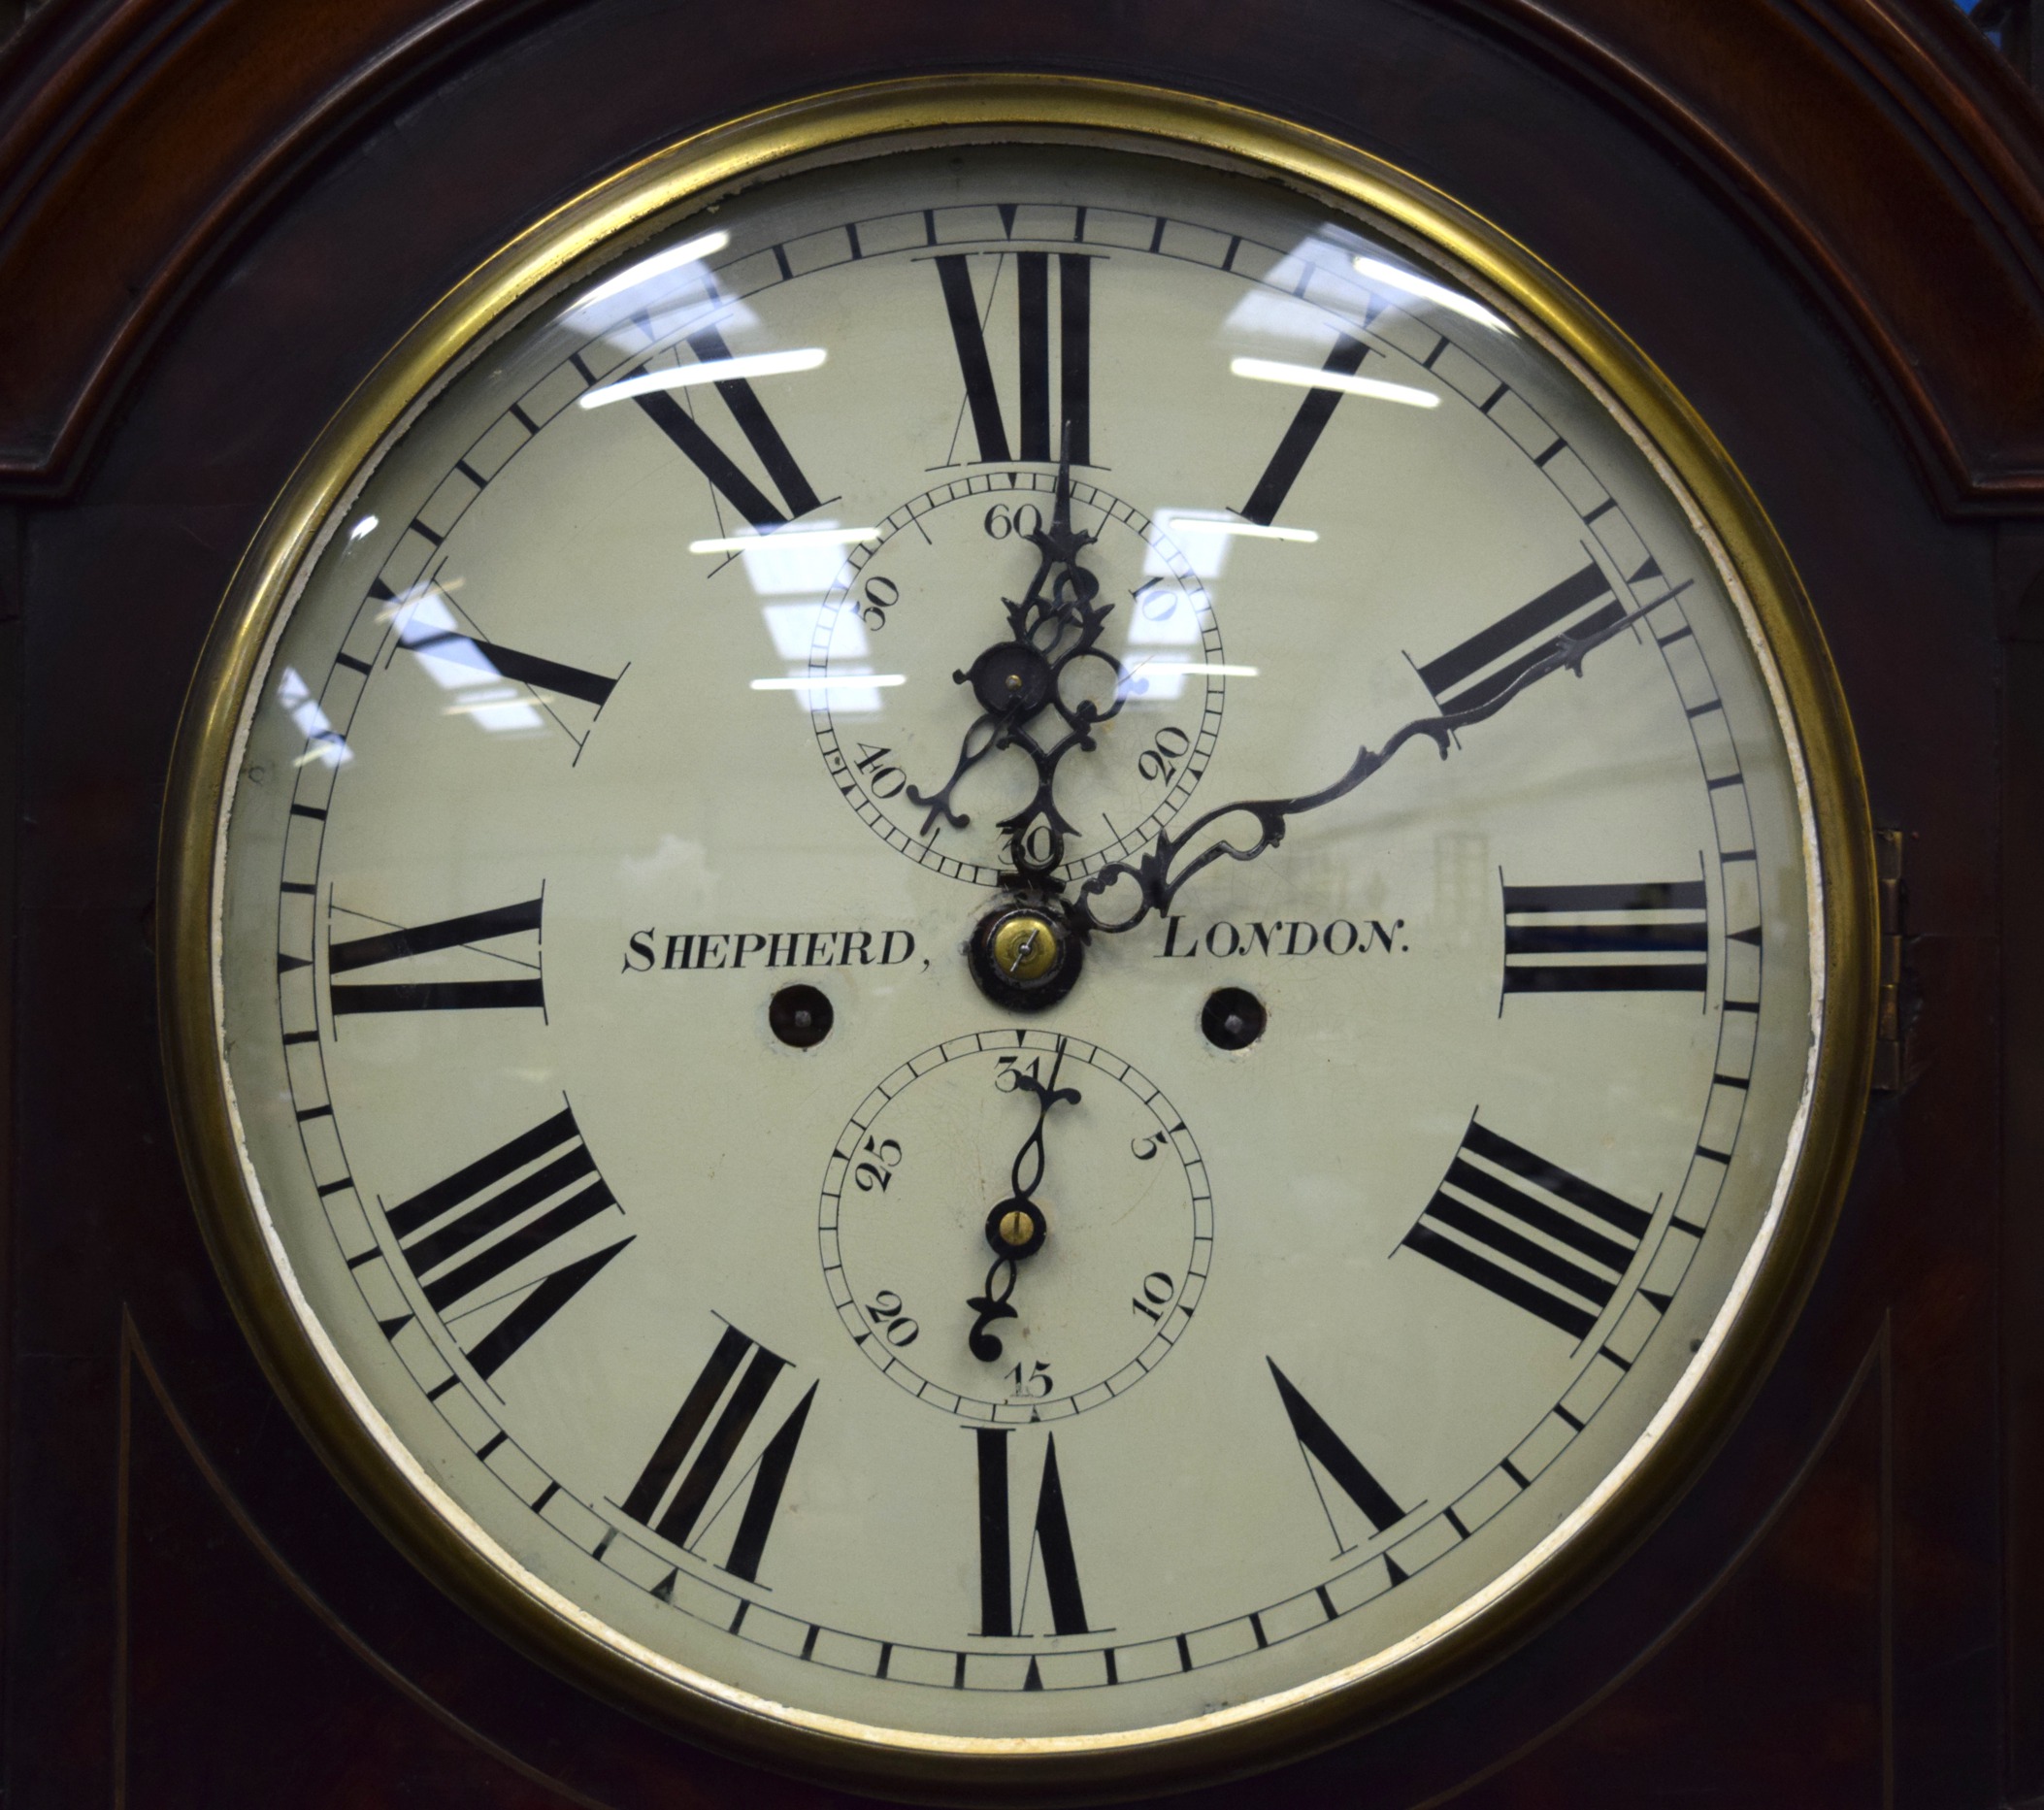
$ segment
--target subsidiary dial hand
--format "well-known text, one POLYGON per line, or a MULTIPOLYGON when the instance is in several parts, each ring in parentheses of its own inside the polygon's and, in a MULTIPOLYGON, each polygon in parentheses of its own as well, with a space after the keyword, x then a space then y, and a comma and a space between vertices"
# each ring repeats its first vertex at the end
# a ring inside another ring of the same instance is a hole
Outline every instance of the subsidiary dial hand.
POLYGON ((1040 1081, 1018 1066, 1009 1070, 1013 1090, 1033 1094, 1038 1100, 1038 1118, 1011 1165, 1010 1196, 995 1206, 986 1220, 986 1237, 997 1254, 980 1294, 965 1302, 977 1316, 967 1336, 971 1355, 984 1363, 996 1363, 1005 1355, 1001 1341, 986 1330, 993 1323, 1018 1315, 1010 1300, 1016 1281, 1018 1263, 1039 1250, 1047 1234, 1047 1219, 1035 1198, 1045 1168, 1044 1131, 1051 1108, 1059 1103, 1079 1104, 1079 1091, 1057 1086, 1067 1048, 1066 1038, 1059 1037, 1048 1081, 1040 1081))
POLYGON ((1071 526, 1070 428, 1058 472, 1052 520, 1027 537, 1039 552, 1039 567, 1021 602, 1004 600, 1010 636, 987 647, 967 670, 954 672, 954 682, 971 686, 982 711, 963 736, 953 772, 940 788, 927 795, 911 784, 906 796, 926 809, 922 830, 926 837, 940 820, 962 829, 971 818, 953 807, 953 793, 966 774, 1000 748, 1018 747, 1030 756, 1038 774, 1035 794, 1022 809, 1000 821, 1020 877, 1041 885, 1061 863, 1071 826, 1055 806, 1054 781, 1058 765, 1072 748, 1093 749, 1092 728, 1120 711, 1127 674, 1118 660, 1097 646, 1114 606, 1096 604, 1100 580, 1079 564, 1079 555, 1097 537, 1071 526), (1076 661, 1100 661, 1112 695, 1104 708, 1087 696, 1067 697, 1066 681, 1076 661), (1046 744, 1030 728, 1046 710, 1055 710, 1065 733, 1046 744), (1046 833, 1039 855, 1031 854, 1032 833, 1040 826, 1046 833))
POLYGON ((1116 933, 1132 929, 1152 912, 1168 914, 1179 891, 1198 872, 1223 857, 1244 862, 1257 858, 1282 842, 1290 819, 1340 800, 1387 765, 1407 742, 1423 738, 1433 741, 1446 760, 1456 732, 1491 717, 1540 679, 1566 668, 1581 677, 1585 656, 1688 588, 1686 584, 1590 634, 1557 637, 1550 650, 1491 698, 1467 708, 1416 719, 1397 731, 1378 750, 1362 746, 1347 771, 1334 784, 1296 798, 1243 801, 1204 812, 1176 835, 1160 835, 1151 850, 1134 863, 1111 863, 1090 877, 1069 908, 1069 919, 1083 932, 1116 933), (1225 832, 1186 858, 1205 831, 1231 817, 1245 819, 1240 831, 1255 833, 1244 840, 1225 832), (1134 882, 1125 913, 1094 903, 1122 882, 1134 882))

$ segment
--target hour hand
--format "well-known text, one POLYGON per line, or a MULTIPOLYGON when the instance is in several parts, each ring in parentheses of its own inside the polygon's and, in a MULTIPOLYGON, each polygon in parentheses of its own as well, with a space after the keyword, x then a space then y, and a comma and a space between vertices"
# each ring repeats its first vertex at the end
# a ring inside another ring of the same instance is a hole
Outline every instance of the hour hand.
MULTIPOLYGON (((986 709, 965 733, 951 775, 936 792, 927 794, 911 783, 906 789, 906 796, 914 804, 927 808, 920 834, 929 837, 940 816, 949 828, 966 828, 971 822, 970 814, 955 810, 950 800, 964 776, 1003 744, 1004 715, 986 709)), ((954 682, 965 682, 969 675, 954 672, 954 682)))
POLYGON ((1220 859, 1253 860, 1282 842, 1291 819, 1342 799, 1378 772, 1408 742, 1424 739, 1434 743, 1445 760, 1459 732, 1496 714, 1541 678, 1566 668, 1581 676, 1586 656, 1670 600, 1665 595, 1591 632, 1558 635, 1546 653, 1527 666, 1509 684, 1467 708, 1413 719, 1375 749, 1363 745, 1346 772, 1329 786, 1298 797, 1242 801, 1203 812, 1176 835, 1161 834, 1152 848, 1136 862, 1111 863, 1089 878, 1070 907, 1070 916, 1082 930, 1116 933, 1134 928, 1152 912, 1168 915, 1179 891, 1195 875, 1220 859))

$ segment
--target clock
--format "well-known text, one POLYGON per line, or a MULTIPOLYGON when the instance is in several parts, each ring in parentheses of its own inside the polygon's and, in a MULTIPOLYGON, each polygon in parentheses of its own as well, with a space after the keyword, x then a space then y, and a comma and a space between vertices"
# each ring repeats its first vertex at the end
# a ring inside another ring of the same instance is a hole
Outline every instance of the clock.
POLYGON ((1266 1764, 1391 1716, 1470 1675, 1568 1603, 1665 1510, 1755 1387, 1821 1256, 1857 1135, 1872 1053, 1871 836, 1845 708, 1789 558, 1709 430, 1592 303, 1481 218, 1383 161, 1271 117, 1163 91, 1076 79, 939 78, 825 94, 690 138, 586 193, 501 250, 397 346, 305 462, 243 565, 186 710, 166 831, 166 1047, 184 1155, 217 1264, 259 1352, 329 1460, 420 1566, 498 1629, 588 1687, 747 1757, 896 1793, 1137 1792, 1266 1764))

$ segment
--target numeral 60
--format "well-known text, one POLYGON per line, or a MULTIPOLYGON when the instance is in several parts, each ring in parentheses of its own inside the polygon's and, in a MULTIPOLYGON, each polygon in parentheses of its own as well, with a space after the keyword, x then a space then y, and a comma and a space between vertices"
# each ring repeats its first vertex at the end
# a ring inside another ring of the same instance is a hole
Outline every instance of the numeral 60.
POLYGON ((983 522, 984 531, 990 539, 1003 540, 1015 536, 1027 539, 1042 530, 1042 516, 1037 506, 1025 504, 1013 507, 998 503, 988 510, 983 522))

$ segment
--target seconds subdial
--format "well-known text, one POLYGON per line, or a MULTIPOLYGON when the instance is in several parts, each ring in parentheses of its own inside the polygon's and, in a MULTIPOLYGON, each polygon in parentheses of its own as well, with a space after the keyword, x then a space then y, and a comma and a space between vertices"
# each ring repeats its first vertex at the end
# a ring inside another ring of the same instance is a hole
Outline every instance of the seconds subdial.
POLYGON ((841 1133, 828 1163, 819 1207, 819 1244, 832 1302, 856 1344, 878 1368, 918 1399, 965 1420, 1010 1424, 1071 1416, 1120 1396, 1157 1366, 1189 1330, 1211 1265, 1213 1211, 1202 1154, 1181 1116, 1153 1082, 1108 1051, 1070 1036, 1004 1028, 953 1039, 907 1061, 869 1093, 841 1133))
MULTIPOLYGON (((1019 744, 979 749, 947 788, 985 708, 973 681, 994 650, 1013 642, 1009 606, 1023 600, 1043 562, 1033 538, 1052 520, 1059 491, 1055 470, 1023 469, 979 472, 918 495, 887 516, 874 540, 855 546, 818 613, 810 655, 812 720, 827 771, 848 804, 889 846, 943 873, 991 887, 1016 860, 1054 860, 1048 830, 1037 822, 1028 847, 1009 850, 1000 826, 1037 794, 1038 768, 1019 744)), ((1226 666, 1212 604, 1189 557, 1164 525, 1096 485, 1072 477, 1069 504, 1071 525, 1089 536, 1083 559, 1104 615, 1087 657, 1059 659, 1067 647, 1040 647, 1058 690, 1022 728, 1048 741, 1067 729, 1057 703, 1090 724, 1091 744, 1057 769, 1057 806, 1072 826, 1058 872, 1075 881, 1143 848, 1185 806, 1212 756, 1225 701, 1226 666)))

